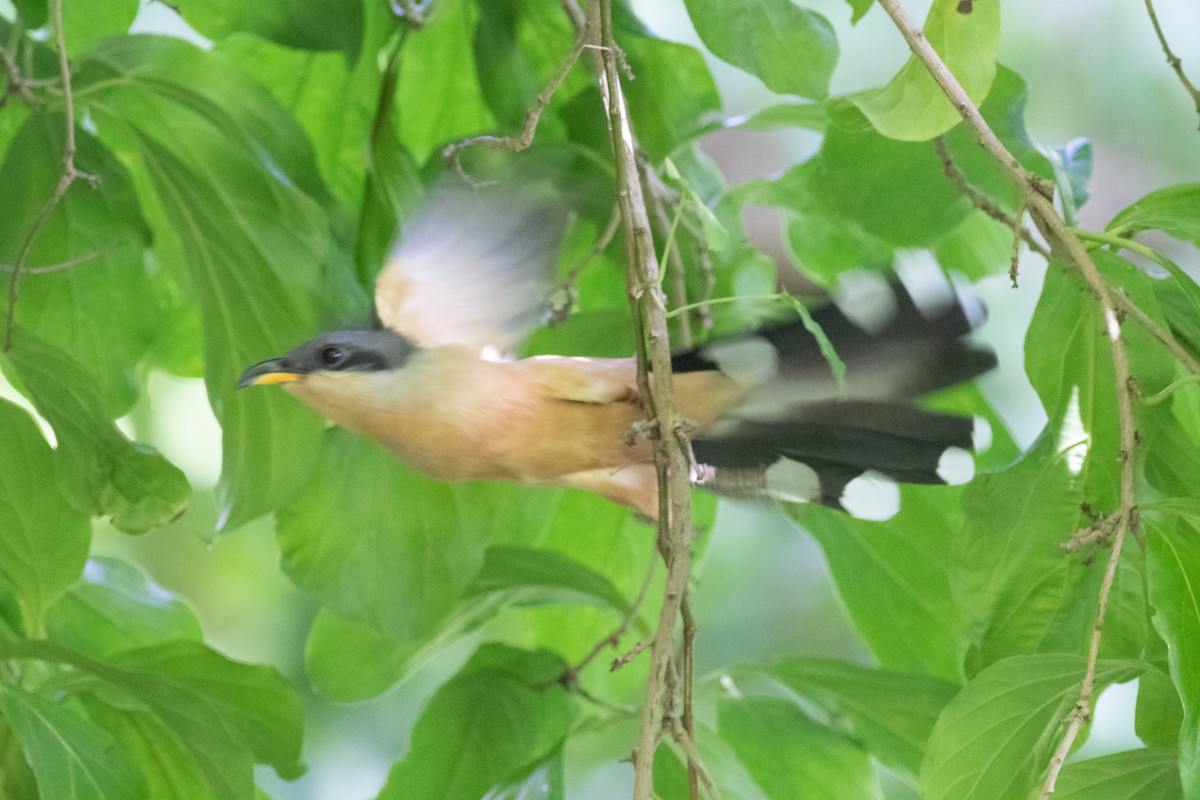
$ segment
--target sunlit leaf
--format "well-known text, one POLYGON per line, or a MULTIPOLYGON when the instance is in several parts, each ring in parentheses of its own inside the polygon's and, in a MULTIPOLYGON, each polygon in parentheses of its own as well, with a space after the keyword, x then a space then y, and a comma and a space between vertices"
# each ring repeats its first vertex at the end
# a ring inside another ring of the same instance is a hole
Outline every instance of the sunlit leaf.
POLYGON ((1148 748, 1121 752, 1070 763, 1062 771, 1055 785, 1054 797, 1058 800, 1173 800, 1184 796, 1179 774, 1177 754, 1173 749, 1148 748))
MULTIPOLYGON (((926 39, 977 105, 987 95, 996 72, 995 60, 1000 40, 1000 5, 994 2, 964 3, 959 0, 935 0, 923 27, 926 39)), ((960 114, 945 96, 922 61, 914 55, 885 87, 846 97, 867 117, 878 132, 890 138, 912 141, 924 141, 944 133, 961 120, 960 114)))
MULTIPOLYGON (((971 680, 945 709, 932 732, 920 778, 922 797, 931 800, 949 800, 972 796, 994 798, 998 800, 1026 800, 1048 768, 1051 754, 1062 736, 1063 722, 1077 700, 1085 666, 1084 656, 1058 654, 1016 656, 997 662, 971 680)), ((1107 685, 1132 680, 1142 669, 1137 663, 1101 661, 1096 670, 1096 695, 1107 685)))
POLYGON ((773 91, 821 100, 827 96, 829 83, 838 55, 836 36, 830 23, 818 13, 799 7, 788 0, 753 0, 736 4, 723 3, 718 0, 685 0, 689 15, 702 41, 713 54, 758 77, 773 91))
POLYGON ((182 472, 149 446, 128 441, 103 410, 104 404, 90 371, 63 352, 35 338, 32 334, 18 329, 21 345, 8 352, 8 361, 39 411, 53 427, 58 441, 56 456, 63 488, 73 505, 92 514, 110 516, 115 527, 130 533, 141 533, 169 522, 184 511, 191 491, 182 472))

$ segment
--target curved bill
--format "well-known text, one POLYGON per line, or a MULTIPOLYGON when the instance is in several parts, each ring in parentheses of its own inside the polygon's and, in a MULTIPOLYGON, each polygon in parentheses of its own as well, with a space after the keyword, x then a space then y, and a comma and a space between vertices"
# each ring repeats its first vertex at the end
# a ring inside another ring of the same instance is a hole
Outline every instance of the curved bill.
POLYGON ((253 365, 246 370, 238 381, 237 388, 243 388, 254 385, 267 385, 291 382, 299 380, 304 373, 295 372, 294 368, 284 368, 283 359, 277 358, 263 361, 253 365))

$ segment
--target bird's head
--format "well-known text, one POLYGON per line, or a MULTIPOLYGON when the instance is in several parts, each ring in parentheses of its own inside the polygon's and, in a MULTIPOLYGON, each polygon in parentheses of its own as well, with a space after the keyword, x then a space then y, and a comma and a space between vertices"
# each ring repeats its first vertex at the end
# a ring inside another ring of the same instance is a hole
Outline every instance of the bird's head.
POLYGON ((391 372, 402 368, 417 348, 410 340, 390 330, 345 330, 322 334, 295 347, 284 356, 259 362, 246 369, 238 383, 238 389, 256 385, 279 384, 298 384, 287 388, 300 388, 299 384, 331 380, 343 380, 350 376, 391 372))

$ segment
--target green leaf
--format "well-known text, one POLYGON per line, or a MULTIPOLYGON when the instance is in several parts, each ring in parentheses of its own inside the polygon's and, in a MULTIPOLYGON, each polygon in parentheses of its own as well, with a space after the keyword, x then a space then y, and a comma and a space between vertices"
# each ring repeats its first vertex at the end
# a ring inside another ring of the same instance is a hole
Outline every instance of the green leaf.
POLYGON ((403 642, 431 634, 475 576, 482 562, 487 534, 492 528, 487 499, 498 487, 479 484, 455 486, 440 483, 405 466, 382 447, 343 429, 330 429, 325 434, 309 484, 294 502, 279 512, 277 529, 284 569, 298 585, 315 592, 339 614, 366 620, 391 639, 403 642))
MULTIPOLYGON (((973 643, 967 674, 1018 653, 1083 652, 1092 630, 1104 559, 1090 564, 1079 555, 1062 552, 1058 545, 1091 522, 1079 508, 1084 499, 1079 472, 1083 465, 1072 459, 1078 447, 1059 450, 1058 437, 1049 431, 1016 463, 1004 469, 977 475, 962 497, 967 519, 961 535, 954 541, 952 562, 955 566, 953 588, 973 643)), ((1110 604, 1103 653, 1129 658, 1140 654, 1146 639, 1144 599, 1141 590, 1142 579, 1132 555, 1126 550, 1113 590, 1127 602, 1110 604)))
POLYGON ((91 722, 56 703, 7 683, 0 683, 0 715, 14 734, 38 780, 38 795, 41 800, 109 800, 116 798, 147 798, 146 786, 128 755, 117 747, 111 737, 91 722))
MULTIPOLYGON (((830 127, 819 154, 772 183, 758 186, 751 195, 757 203, 781 206, 798 215, 798 224, 812 216, 814 226, 832 217, 844 231, 836 242, 848 237, 862 240, 858 247, 863 256, 874 256, 886 262, 887 247, 929 247, 964 221, 972 211, 971 204, 944 175, 942 164, 933 143, 901 142, 885 138, 874 132, 856 133, 830 127), (910 213, 915 204, 923 208, 920 216, 910 213)), ((797 253, 820 274, 827 271, 819 261, 827 247, 810 254, 797 245, 797 253)), ((873 263, 858 263, 860 268, 873 263)))
POLYGON ((530 773, 504 786, 494 789, 487 794, 484 800, 566 800, 563 757, 562 749, 557 749, 546 758, 534 766, 530 773))
POLYGON ((1179 745, 1179 736, 1183 721, 1183 711, 1179 695, 1167 673, 1158 669, 1146 669, 1140 678, 1135 713, 1135 733, 1148 747, 1175 748, 1179 745))
POLYGON ((510 595, 511 600, 522 605, 555 605, 582 602, 600 605, 624 613, 629 605, 608 579, 561 554, 550 551, 525 548, 494 546, 486 551, 483 563, 473 582, 466 589, 465 596, 501 593, 510 595))
POLYGON ((1160 230, 1172 236, 1200 247, 1200 183, 1182 183, 1157 190, 1141 198, 1118 213, 1106 227, 1107 231, 1127 235, 1148 230, 1160 230))
POLYGON ((726 120, 723 127, 755 131, 773 130, 783 128, 798 128, 821 132, 825 130, 829 122, 828 115, 824 104, 818 103, 799 104, 789 103, 770 106, 754 113, 726 120))
MULTIPOLYGON (((35 270, 80 260, 76 265, 42 274, 31 272, 22 276, 15 323, 85 364, 94 376, 94 384, 103 401, 102 409, 110 418, 127 414, 136 397, 135 370, 155 339, 164 319, 142 254, 151 239, 125 168, 94 137, 77 129, 77 168, 100 179, 94 188, 85 179, 73 182, 29 250, 26 266, 35 270)), ((0 245, 0 263, 14 264, 20 245, 61 177, 66 125, 61 114, 35 114, 26 121, 8 148, 0 173, 0 245)), ((3 297, 7 299, 8 280, 5 275, 3 297)))
POLYGON ((799 7, 789 0, 754 0, 733 4, 712 0, 686 0, 687 10, 701 40, 714 55, 758 77, 771 91, 824 100, 828 93, 829 84, 838 56, 838 46, 833 28, 823 15, 799 7))
POLYGON ((8 352, 8 361, 40 413, 53 426, 58 442, 56 456, 64 490, 75 506, 94 514, 110 516, 115 527, 130 533, 140 533, 169 522, 183 512, 191 493, 184 474, 149 446, 129 442, 103 411, 104 405, 91 372, 63 352, 37 339, 30 332, 16 331, 20 344, 8 352))
POLYGON ((250 797, 231 784, 210 785, 196 758, 178 733, 166 725, 153 714, 142 710, 116 707, 91 697, 84 696, 84 704, 91 719, 110 734, 132 759, 147 786, 147 797, 153 800, 231 800, 250 797))
MULTIPOLYGON (((986 97, 996 73, 995 61, 1000 41, 1000 4, 993 2, 963 3, 958 0, 935 0, 923 28, 926 39, 977 105, 986 97)), ((913 55, 887 86, 847 97, 842 102, 851 102, 864 114, 879 133, 890 138, 911 141, 925 141, 944 133, 961 121, 961 116, 938 86, 923 63, 913 55)))
POLYGON ((475 3, 465 0, 445 0, 434 5, 426 25, 405 41, 396 100, 400 137, 418 162, 422 162, 443 145, 458 138, 495 130, 495 121, 484 100, 475 70, 465 67, 473 61, 472 44, 478 12, 475 3), (463 65, 463 68, 446 68, 447 64, 463 65))
POLYGON ((186 21, 201 34, 211 39, 219 39, 241 32, 249 32, 292 48, 319 51, 341 50, 351 63, 357 58, 363 35, 363 8, 361 4, 340 2, 336 0, 273 0, 269 2, 245 3, 234 0, 206 0, 180 5, 180 12, 186 21))
POLYGON ((853 743, 808 718, 795 704, 785 700, 763 697, 748 697, 736 699, 723 699, 718 706, 718 728, 721 738, 728 742, 757 784, 770 800, 792 800, 801 797, 811 800, 842 800, 846 798, 881 799, 882 795, 873 775, 869 755, 853 743))
MULTIPOLYGON (((1025 109, 1028 98, 1028 89, 1022 78, 1011 70, 998 65, 995 78, 980 111, 989 126, 1005 146, 1023 166, 1044 178, 1054 178, 1054 171, 1039 145, 1031 137, 1025 125, 1025 109)), ((944 141, 956 167, 962 172, 968 182, 1009 213, 1014 215, 1020 204, 1020 199, 1009 170, 979 145, 978 135, 965 123, 956 126, 944 135, 944 141)))
POLYGON ((300 128, 266 91, 245 78, 220 57, 208 57, 186 44, 158 37, 133 37, 106 42, 102 54, 81 69, 80 93, 101 97, 101 131, 118 140, 138 166, 144 191, 161 206, 162 233, 156 247, 168 270, 188 277, 202 321, 209 399, 224 431, 222 476, 218 489, 221 528, 232 528, 282 505, 304 481, 321 428, 320 419, 294 401, 272 391, 235 392, 237 377, 247 365, 283 352, 315 332, 321 309, 344 319, 349 305, 366 303, 353 281, 348 258, 336 258, 331 232, 340 222, 329 214, 332 201, 314 168, 312 152, 300 128), (141 128, 104 127, 113 119, 134 120, 141 128))
POLYGON ((1196 528, 1189 526, 1181 530, 1165 525, 1156 525, 1147 532, 1146 541, 1150 603, 1154 611, 1153 624, 1168 646, 1170 672, 1182 702, 1184 714, 1179 737, 1179 766, 1187 800, 1200 797, 1200 654, 1196 649, 1200 644, 1200 592, 1196 576, 1200 575, 1200 546, 1196 539, 1196 528))
MULTIPOLYGON (((997 662, 974 677, 944 710, 932 733, 920 777, 922 796, 926 800, 957 800, 964 797, 985 797, 997 800, 1026 800, 1048 769, 1051 754, 1061 739, 1063 722, 1077 700, 1086 662, 1082 655, 1019 655, 997 662)), ((1135 679, 1143 668, 1138 663, 1102 661, 1097 665, 1094 697, 1109 685, 1135 679)))
MULTIPOLYGON (((1085 485, 1083 498, 1097 511, 1107 512, 1116 506, 1119 480, 1118 460, 1119 440, 1116 387, 1106 321, 1098 303, 1085 290, 1080 279, 1055 263, 1046 275, 1043 291, 1026 335, 1025 369, 1051 420, 1056 421, 1077 414, 1082 430, 1072 434, 1082 449, 1074 456, 1087 455, 1081 480, 1085 485), (1056 342, 1056 347, 1046 347, 1045 342, 1056 342)), ((1131 366, 1140 391, 1148 396, 1166 387, 1175 377, 1174 364, 1168 352, 1138 324, 1126 324, 1122 328, 1131 366)), ((1128 294, 1133 301, 1154 319, 1161 319, 1150 278, 1132 263, 1099 249, 1091 254, 1100 271, 1128 294)), ((1150 438, 1166 416, 1164 408, 1141 405, 1137 410, 1140 435, 1150 438)))
POLYGON ((0 400, 0 439, 5 443, 0 449, 0 578, 16 593, 27 633, 36 636, 43 630, 43 614, 57 596, 80 575, 90 543, 90 526, 87 518, 69 505, 58 487, 53 452, 28 414, 6 401, 0 400))
POLYGON ((980 211, 975 211, 961 224, 940 240, 934 248, 935 257, 944 269, 961 273, 974 282, 989 276, 1004 273, 1010 270, 1014 233, 1011 228, 980 211))
POLYGON ((81 580, 49 609, 46 619, 47 633, 52 640, 92 657, 102 659, 123 650, 133 649, 177 639, 201 641, 202 633, 199 622, 191 610, 180 600, 150 580, 133 564, 113 558, 97 557, 88 561, 81 580))
POLYGON ((1057 780, 1054 793, 1055 800, 1174 800, 1184 796, 1179 774, 1176 751, 1159 748, 1150 748, 1121 752, 1067 764, 1057 780))
POLYGON ((342 703, 357 702, 378 696, 409 677, 429 660, 496 615, 502 599, 499 595, 459 601, 451 612, 443 618, 435 631, 423 638, 389 638, 367 622, 338 615, 327 606, 319 611, 310 630, 305 650, 306 669, 313 686, 325 697, 342 703))
POLYGON ((636 79, 623 84, 629 106, 629 113, 640 144, 646 151, 651 163, 657 163, 702 134, 707 116, 719 113, 721 103, 716 86, 700 52, 687 45, 646 37, 629 37, 622 42, 636 79), (680 86, 688 86, 688 91, 677 91, 680 86))
POLYGON ((119 653, 107 662, 118 672, 105 670, 102 675, 140 700, 181 737, 201 764, 211 783, 230 778, 250 782, 250 761, 271 765, 282 778, 293 779, 304 771, 301 761, 302 712, 298 696, 290 684, 272 667, 237 663, 197 642, 177 641, 119 653))
POLYGON ((434 694, 413 729, 409 750, 404 759, 393 766, 379 800, 416 797, 443 798, 447 800, 476 800, 493 787, 506 783, 524 764, 537 760, 559 747, 571 723, 570 697, 556 679, 567 667, 558 656, 545 651, 531 652, 495 645, 483 645, 460 672, 434 694))
POLYGON ((956 598, 951 591, 951 547, 960 519, 954 500, 959 490, 949 488, 929 489, 905 486, 901 490, 901 512, 886 522, 871 522, 815 506, 796 509, 796 517, 822 546, 841 597, 858 632, 884 667, 899 671, 924 673, 953 681, 962 680, 962 658, 965 648, 963 624, 956 598))
POLYGON ((137 15, 139 4, 138 0, 78 0, 74 2, 63 2, 62 8, 63 31, 69 55, 76 55, 86 50, 102 38, 126 33, 137 15))
POLYGON ((1068 224, 1075 225, 1076 213, 1085 203, 1089 195, 1088 184, 1092 175, 1093 163, 1091 142, 1086 139, 1079 138, 1062 145, 1041 147, 1042 152, 1046 155, 1054 170, 1057 193, 1064 208, 1064 217, 1068 224))
POLYGON ((856 24, 867 12, 872 6, 875 0, 847 0, 852 9, 852 14, 851 23, 856 24))
POLYGON ((762 671, 809 703, 816 705, 832 720, 847 727, 849 733, 885 765, 916 775, 919 770, 926 742, 941 711, 957 693, 959 686, 933 677, 866 668, 845 662, 805 658, 785 658, 761 666, 762 671))

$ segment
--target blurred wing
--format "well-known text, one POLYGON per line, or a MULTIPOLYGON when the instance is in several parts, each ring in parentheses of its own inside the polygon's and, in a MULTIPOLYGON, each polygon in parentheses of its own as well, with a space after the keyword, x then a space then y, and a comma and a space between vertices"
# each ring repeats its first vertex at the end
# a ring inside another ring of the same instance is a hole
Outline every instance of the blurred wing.
POLYGON ((424 207, 406 222, 384 268, 377 279, 375 298, 377 316, 383 324, 424 347, 458 343, 480 353, 489 347, 506 354, 538 323, 553 288, 557 251, 563 228, 563 212, 527 187, 495 186, 479 189, 462 186, 440 186, 424 207))

